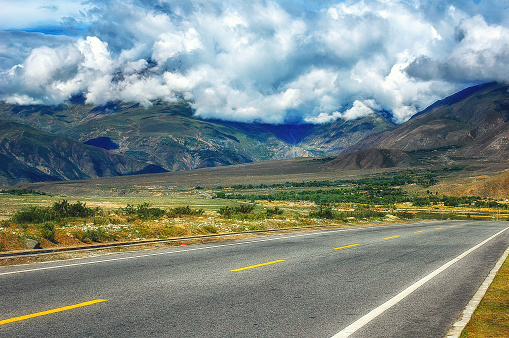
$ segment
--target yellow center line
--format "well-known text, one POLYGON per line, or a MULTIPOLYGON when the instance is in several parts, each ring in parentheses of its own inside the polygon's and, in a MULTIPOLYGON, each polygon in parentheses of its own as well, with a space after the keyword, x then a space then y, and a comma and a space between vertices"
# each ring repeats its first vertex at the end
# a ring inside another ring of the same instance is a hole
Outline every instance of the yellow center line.
POLYGON ((98 300, 94 300, 73 305, 67 306, 46 311, 31 314, 12 318, 3 320, 0 321, 0 325, 4 325, 5 324, 23 320, 33 318, 50 314, 60 312, 77 308, 95 304, 98 303, 108 301, 105 299, 96 299, 98 300))
POLYGON ((425 231, 426 230, 421 230, 419 231, 414 232, 416 233, 421 233, 425 231))
POLYGON ((249 269, 259 267, 276 263, 286 261, 284 260, 277 260, 269 262, 254 265, 245 267, 232 270, 230 271, 237 272, 235 271, 240 271, 249 269))
POLYGON ((395 235, 397 236, 393 236, 384 238, 385 239, 390 239, 400 237, 399 235, 395 235))
POLYGON ((348 245, 340 247, 334 248, 334 250, 337 250, 346 248, 353 247, 358 245, 360 244, 350 244, 352 245, 348 245))
POLYGON ((443 229, 440 227, 436 227, 438 228, 434 228, 437 229, 443 229))

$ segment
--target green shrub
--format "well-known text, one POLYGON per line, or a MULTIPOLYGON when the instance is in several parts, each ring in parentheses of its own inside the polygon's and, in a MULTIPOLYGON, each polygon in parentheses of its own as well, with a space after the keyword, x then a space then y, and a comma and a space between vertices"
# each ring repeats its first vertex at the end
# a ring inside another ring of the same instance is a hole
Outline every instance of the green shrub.
POLYGON ((56 232, 55 225, 51 223, 44 223, 40 228, 41 236, 49 241, 54 243, 55 241, 55 236, 56 232))
POLYGON ((195 210, 190 208, 189 206, 184 206, 186 207, 176 207, 172 209, 168 212, 168 215, 172 217, 187 216, 198 216, 203 214, 205 210, 201 209, 195 210))
POLYGON ((84 241, 88 239, 93 242, 101 242, 106 241, 111 238, 103 228, 100 227, 96 229, 90 229, 85 232, 81 237, 80 241, 84 241))
POLYGON ((40 207, 32 206, 18 211, 12 216, 11 221, 18 224, 29 223, 42 223, 47 222, 58 219, 59 216, 53 209, 45 207, 40 207))
POLYGON ((99 209, 94 209, 87 207, 84 203, 78 202, 70 204, 65 200, 54 203, 52 207, 44 207, 32 206, 18 211, 12 216, 11 221, 18 224, 29 223, 33 223, 37 224, 41 223, 61 220, 62 218, 66 218, 89 217, 95 215, 99 209))
POLYGON ((74 217, 89 217, 95 215, 97 210, 87 207, 85 203, 77 202, 73 204, 69 204, 66 199, 61 201, 53 204, 52 208, 61 218, 74 217))
POLYGON ((136 208, 132 205, 128 203, 126 207, 121 209, 124 214, 127 215, 132 215, 136 214, 136 208))
POLYGON ((252 213, 255 207, 255 204, 239 204, 241 205, 233 206, 226 206, 220 207, 219 211, 218 211, 221 216, 225 217, 230 218, 234 215, 237 215, 244 216, 248 214, 252 213))
POLYGON ((201 228, 206 232, 208 233, 212 233, 214 234, 219 232, 219 228, 215 226, 211 225, 205 225, 201 228))
POLYGON ((230 218, 234 214, 234 210, 233 207, 227 206, 222 206, 218 211, 219 214, 224 217, 230 218))
POLYGON ((150 203, 145 203, 137 205, 136 212, 139 218, 150 219, 159 218, 165 215, 165 210, 158 208, 150 207, 150 203))
POLYGON ((282 210, 277 206, 272 209, 267 209, 266 211, 266 215, 269 216, 281 215, 283 214, 283 210, 282 210))
POLYGON ((226 198, 226 193, 222 191, 218 192, 217 191, 215 198, 224 199, 226 198))
POLYGON ((333 211, 331 207, 327 205, 319 205, 317 209, 316 207, 315 209, 310 211, 309 214, 310 217, 319 218, 332 219, 336 219, 337 217, 337 213, 333 211))

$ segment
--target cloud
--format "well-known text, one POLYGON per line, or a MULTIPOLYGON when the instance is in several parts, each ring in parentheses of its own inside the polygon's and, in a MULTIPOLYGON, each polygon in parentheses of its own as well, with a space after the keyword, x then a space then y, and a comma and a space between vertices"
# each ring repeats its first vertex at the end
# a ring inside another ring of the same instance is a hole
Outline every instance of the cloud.
POLYGON ((248 1, 162 0, 144 1, 90 0, 80 5, 65 5, 66 1, 55 1, 50 9, 45 2, 32 0, 27 13, 44 11, 45 20, 60 23, 62 35, 51 35, 34 32, 42 24, 31 16, 22 25, 34 26, 26 32, 0 31, 0 99, 8 102, 30 104, 38 103, 57 104, 78 93, 83 93, 89 103, 101 104, 116 100, 133 101, 148 106, 157 98, 171 102, 184 98, 190 101, 199 117, 249 122, 281 123, 298 121, 320 123, 341 119, 355 119, 382 110, 392 112, 396 121, 403 122, 436 100, 474 83, 489 81, 509 81, 509 13, 505 0, 440 2, 421 0, 308 1, 264 0, 248 1))
POLYGON ((409 75, 419 80, 440 79, 451 82, 471 81, 476 82, 498 81, 505 82, 509 81, 509 28, 498 25, 488 25, 482 16, 478 15, 461 21, 456 30, 457 43, 447 57, 434 59, 427 56, 419 56, 405 69, 409 75))

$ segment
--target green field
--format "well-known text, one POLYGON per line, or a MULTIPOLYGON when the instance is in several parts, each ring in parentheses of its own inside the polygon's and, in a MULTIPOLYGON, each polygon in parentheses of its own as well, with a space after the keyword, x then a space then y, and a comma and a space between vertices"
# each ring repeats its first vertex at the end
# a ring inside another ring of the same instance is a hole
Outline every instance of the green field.
POLYGON ((297 159, 285 161, 257 163, 220 168, 213 168, 182 172, 76 181, 33 183, 0 192, 0 251, 26 250, 26 239, 36 239, 43 248, 69 246, 120 241, 135 241, 221 233, 241 233, 246 231, 317 226, 347 226, 432 219, 478 219, 509 220, 508 203, 472 196, 447 196, 434 188, 438 183, 463 171, 462 167, 426 169, 380 170, 376 172, 338 172, 327 168, 327 161, 318 159, 297 159), (80 209, 84 212, 67 212, 80 209))

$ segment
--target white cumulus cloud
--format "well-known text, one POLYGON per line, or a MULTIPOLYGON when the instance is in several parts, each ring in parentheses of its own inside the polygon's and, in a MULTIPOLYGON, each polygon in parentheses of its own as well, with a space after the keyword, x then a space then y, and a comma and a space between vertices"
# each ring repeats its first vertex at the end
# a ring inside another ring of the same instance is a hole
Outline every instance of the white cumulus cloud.
MULTIPOLYGON (((41 1, 32 0, 27 3, 27 19, 17 24, 5 21, 0 32, 0 100, 21 104, 58 104, 79 93, 83 93, 89 103, 101 104, 116 100, 136 102, 149 106, 156 98, 172 102, 183 98, 190 101, 198 117, 250 122, 256 121, 268 123, 303 122, 322 123, 340 119, 354 119, 381 111, 391 111, 396 121, 403 122, 436 100, 472 84, 490 81, 509 81, 509 9, 505 0, 484 1, 460 0, 439 3, 431 0, 325 0, 313 2, 281 0, 232 1, 132 0, 91 0, 84 3, 56 1, 49 7, 41 1), (32 13, 45 13, 40 22, 32 13)), ((6 1, 8 13, 16 13, 15 1, 6 1)))

